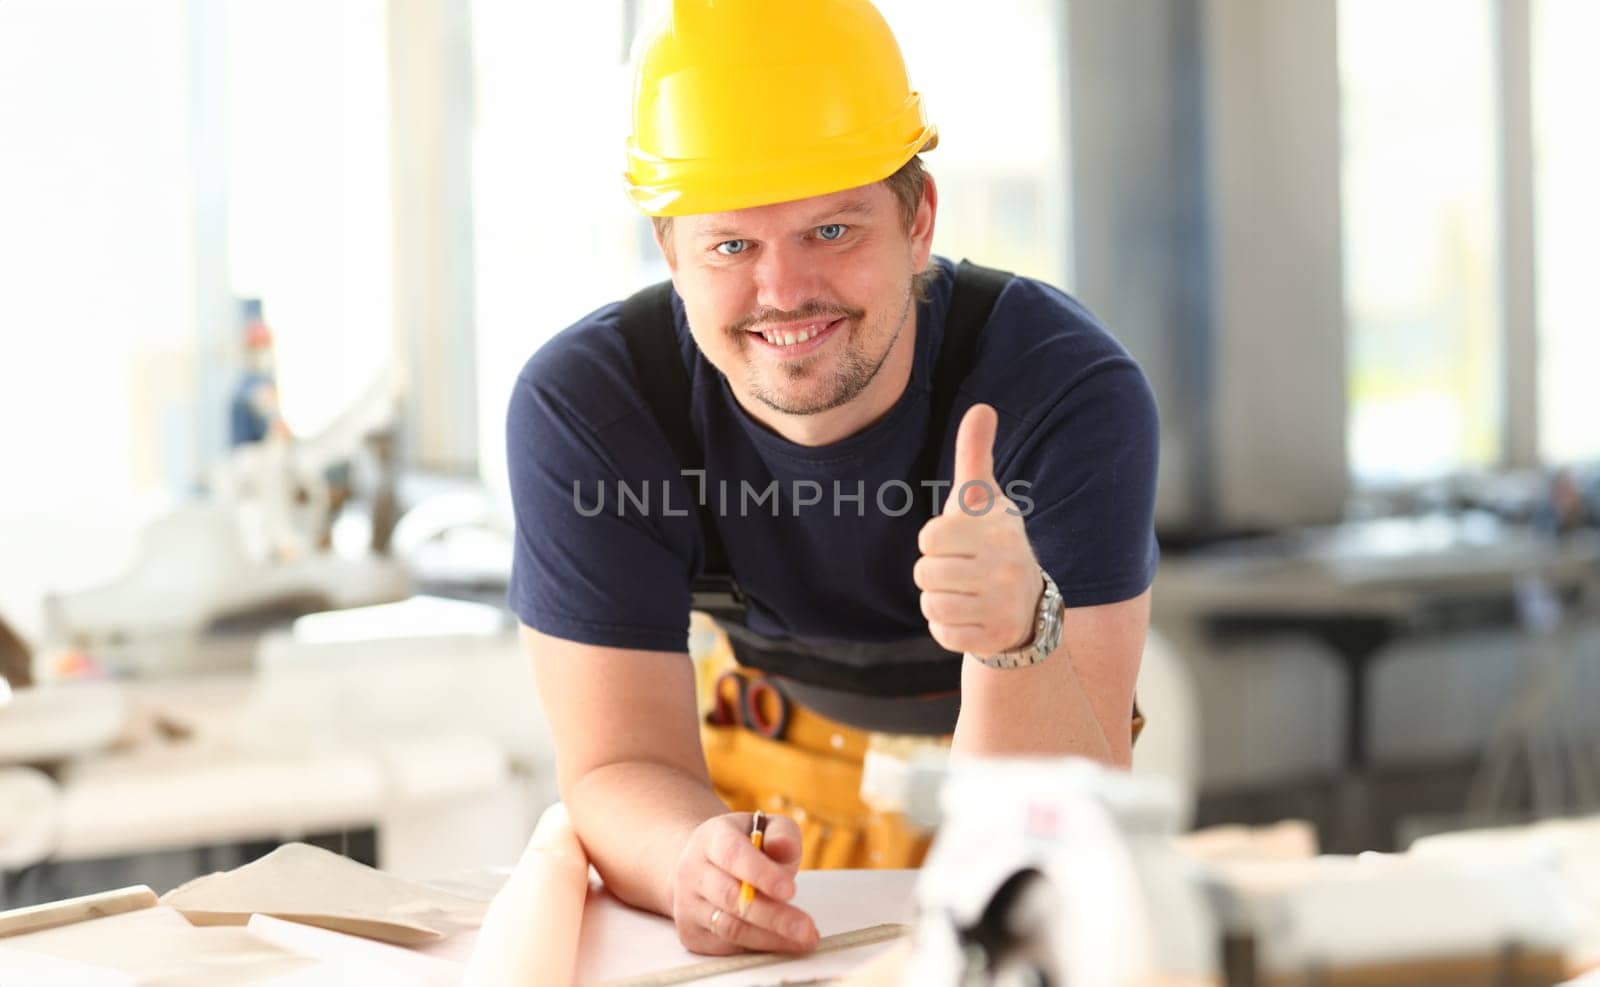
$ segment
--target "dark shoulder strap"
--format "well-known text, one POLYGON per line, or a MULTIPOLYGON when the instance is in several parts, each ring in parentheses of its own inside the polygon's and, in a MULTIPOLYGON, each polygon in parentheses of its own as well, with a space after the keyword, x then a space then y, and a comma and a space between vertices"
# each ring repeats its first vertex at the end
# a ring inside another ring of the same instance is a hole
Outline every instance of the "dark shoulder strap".
POLYGON ((703 465, 703 456, 693 434, 689 418, 690 400, 690 379, 683 365, 673 325, 672 292, 671 282, 662 282, 642 289, 624 301, 621 312, 621 328, 632 360, 640 391, 663 429, 681 468, 696 469, 703 465))
MULTIPOLYGON (((691 384, 674 330, 671 281, 665 281, 640 290, 623 302, 619 319, 641 393, 665 435, 682 470, 703 470, 705 458, 690 421, 691 384)), ((697 509, 704 541, 705 556, 702 576, 692 585, 693 606, 717 616, 743 610, 742 596, 733 578, 717 525, 706 496, 697 509)))
POLYGON ((929 479, 936 475, 957 392, 974 365, 979 337, 991 314, 1000 294, 1013 277, 1010 272, 989 268, 964 260, 957 267, 942 341, 932 375, 929 428, 923 453, 918 462, 918 479, 929 479))

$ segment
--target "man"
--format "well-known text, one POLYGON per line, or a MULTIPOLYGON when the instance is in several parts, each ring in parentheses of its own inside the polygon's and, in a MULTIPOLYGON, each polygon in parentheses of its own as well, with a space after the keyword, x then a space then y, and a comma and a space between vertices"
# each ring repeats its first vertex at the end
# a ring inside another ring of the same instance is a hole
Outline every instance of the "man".
POLYGON ((246 299, 243 304, 245 319, 244 336, 246 363, 234 387, 230 405, 230 443, 232 447, 289 437, 289 429, 280 412, 275 370, 274 342, 272 332, 262 316, 262 308, 260 299, 246 299))
POLYGON ((888 28, 866 0, 678 0, 671 19, 640 48, 627 181, 630 197, 652 218, 673 284, 599 310, 549 341, 521 372, 508 414, 508 451, 519 533, 510 600, 520 618, 557 750, 561 792, 585 846, 612 891, 629 903, 673 917, 685 946, 701 952, 811 949, 818 935, 809 917, 788 904, 813 807, 797 793, 843 775, 792 739, 802 721, 860 759, 855 729, 946 736, 956 752, 1077 754, 1124 766, 1156 557, 1152 528, 1157 426, 1152 394, 1130 357, 1070 298, 1040 282, 954 265, 930 254, 939 193, 916 156, 936 143, 888 28), (724 575, 726 627, 741 664, 759 667, 787 698, 775 728, 722 766, 756 771, 787 811, 772 818, 763 854, 750 844, 751 816, 730 812, 716 767, 708 773, 685 634, 692 589, 708 575, 724 575), (740 882, 758 893, 741 915, 740 882))

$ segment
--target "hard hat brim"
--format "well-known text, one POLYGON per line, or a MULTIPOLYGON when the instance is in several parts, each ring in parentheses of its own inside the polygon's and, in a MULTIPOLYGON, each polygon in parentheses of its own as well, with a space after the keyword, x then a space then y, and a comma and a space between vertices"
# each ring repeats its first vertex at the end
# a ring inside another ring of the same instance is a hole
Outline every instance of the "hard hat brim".
POLYGON ((885 150, 881 141, 847 141, 846 147, 826 146, 778 158, 735 165, 725 161, 666 160, 649 155, 630 142, 628 149, 629 171, 624 175, 629 199, 646 215, 662 217, 715 213, 810 198, 871 184, 890 177, 917 154, 934 148, 939 141, 936 127, 923 123, 911 138, 885 150))

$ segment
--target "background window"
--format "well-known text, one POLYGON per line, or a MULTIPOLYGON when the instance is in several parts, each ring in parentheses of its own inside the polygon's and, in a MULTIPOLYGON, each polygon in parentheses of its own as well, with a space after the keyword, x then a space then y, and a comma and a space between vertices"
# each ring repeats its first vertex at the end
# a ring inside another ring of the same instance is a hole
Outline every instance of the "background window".
POLYGON ((1533 53, 1537 289, 1539 301, 1539 365, 1541 454, 1545 460, 1560 463, 1600 460, 1600 399, 1596 376, 1600 371, 1600 324, 1593 288, 1598 258, 1595 239, 1600 227, 1600 124, 1596 123, 1594 96, 1600 92, 1600 64, 1593 46, 1600 33, 1600 5, 1590 0, 1537 0, 1533 7, 1534 24, 1533 53))
POLYGON ((1415 479, 1494 463, 1499 455, 1500 394, 1499 276, 1497 240, 1494 70, 1490 4, 1484 0, 1340 0, 1338 37, 1342 104, 1343 259, 1348 322, 1349 463, 1356 484, 1415 479))
POLYGON ((620 3, 579 3, 564 9, 559 30, 551 24, 549 11, 537 4, 476 2, 472 10, 476 103, 473 155, 474 249, 476 289, 480 471, 489 490, 509 508, 503 424, 512 384, 523 363, 550 336, 594 309, 620 298, 655 277, 648 266, 655 249, 648 237, 648 226, 625 199, 622 186, 629 89, 623 9, 620 3))
POLYGON ((192 449, 193 297, 183 6, 175 0, 142 2, 0 2, 0 311, 0 567, 0 610, 28 636, 41 588, 82 585, 108 576, 130 551, 140 520, 166 506, 172 495, 161 448, 164 439, 192 449))
MULTIPOLYGON (((392 348, 391 219, 387 21, 383 0, 230 0, 227 7, 229 281, 235 296, 263 298, 265 318, 274 328, 280 402, 284 420, 296 434, 316 433, 372 385, 392 348)), ((222 353, 224 364, 238 356, 222 353)))
POLYGON ((923 159, 939 185, 940 201, 934 251, 956 260, 964 257, 1067 287, 1071 262, 1066 139, 1061 94, 1065 62, 1061 5, 1043 0, 1007 0, 985 4, 982 18, 973 17, 971 4, 955 0, 877 0, 877 5, 899 40, 913 84, 923 95, 930 120, 940 129, 940 145, 923 159))

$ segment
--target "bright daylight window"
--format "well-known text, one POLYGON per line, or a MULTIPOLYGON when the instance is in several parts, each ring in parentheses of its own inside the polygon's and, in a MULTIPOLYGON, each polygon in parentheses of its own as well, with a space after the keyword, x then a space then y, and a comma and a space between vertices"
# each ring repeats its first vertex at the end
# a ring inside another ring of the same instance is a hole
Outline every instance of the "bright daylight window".
POLYGON ((940 145, 923 159, 939 185, 940 201, 934 251, 957 261, 963 257, 1069 288, 1070 234, 1062 80, 1065 71, 1064 6, 1049 0, 1008 0, 986 3, 979 18, 966 0, 876 0, 899 41, 914 85, 923 94, 930 120, 940 129, 940 145))
POLYGON ((387 25, 383 0, 228 0, 225 16, 228 37, 229 227, 230 286, 236 295, 264 299, 264 314, 274 328, 281 408, 286 422, 298 435, 318 431, 353 402, 377 377, 392 346, 391 223, 387 25))
POLYGON ((0 438, 0 613, 27 635, 40 592, 106 577, 122 560, 143 517, 165 505, 170 479, 162 445, 191 448, 192 408, 182 403, 192 392, 193 291, 182 3, 168 0, 131 4, 101 0, 12 0, 0 4, 0 438))
POLYGON ((1489 0, 1341 0, 1338 10, 1342 116, 1345 293, 1348 323, 1348 448, 1351 475, 1357 484, 1404 481, 1493 464, 1498 457, 1501 414, 1495 76, 1489 0))
POLYGON ((476 106, 473 155, 474 255, 476 286, 479 468, 489 490, 510 505, 505 476, 504 415, 516 372, 545 339, 592 310, 661 275, 645 269, 653 249, 624 196, 621 181, 629 79, 621 3, 588 2, 567 6, 556 29, 546 8, 538 4, 477 0, 471 10, 476 106))
POLYGON ((1600 405, 1596 376, 1600 366, 1600 333, 1597 329, 1593 288, 1598 251, 1594 239, 1600 227, 1600 125, 1596 124, 1594 98, 1600 91, 1600 60, 1595 59, 1594 42, 1600 35, 1600 5, 1590 0, 1538 0, 1533 6, 1533 54, 1537 289, 1539 301, 1540 454, 1546 461, 1560 463, 1600 461, 1600 405))

